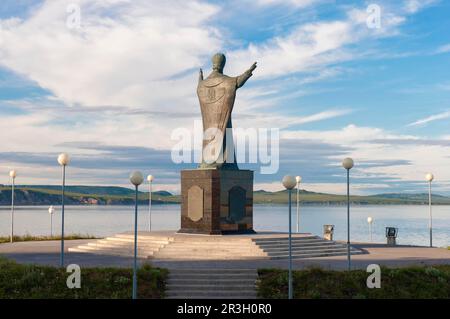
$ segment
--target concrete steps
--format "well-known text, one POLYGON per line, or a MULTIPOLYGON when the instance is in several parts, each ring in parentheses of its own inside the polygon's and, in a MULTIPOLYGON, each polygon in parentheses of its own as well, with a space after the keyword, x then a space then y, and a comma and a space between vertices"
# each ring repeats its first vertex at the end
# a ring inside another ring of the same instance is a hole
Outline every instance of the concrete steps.
POLYGON ((228 260, 237 259, 241 260, 250 259, 268 259, 267 254, 262 251, 250 238, 236 238, 225 236, 221 236, 218 238, 213 237, 195 238, 185 237, 177 238, 163 249, 157 251, 150 257, 160 260, 228 260))
MULTIPOLYGON (((320 257, 341 256, 347 254, 347 247, 345 244, 337 243, 333 241, 329 241, 317 236, 305 236, 301 237, 292 237, 292 256, 294 259, 315 258, 320 257)), ((287 259, 289 256, 289 240, 287 236, 275 237, 269 238, 253 239, 254 243, 263 251, 265 252, 270 259, 287 259)), ((351 254, 363 254, 361 250, 351 247, 351 254)))
MULTIPOLYGON (((282 259, 288 258, 288 237, 284 234, 270 234, 266 236, 243 236, 239 237, 231 236, 183 235, 174 234, 168 237, 166 233, 151 233, 139 232, 138 237, 138 258, 149 258, 157 260, 235 260, 282 259)), ((292 254, 295 259, 346 255, 348 250, 345 244, 325 240, 317 236, 294 234, 292 238, 292 254)), ((69 252, 124 256, 132 257, 134 253, 134 235, 130 233, 122 233, 72 248, 69 248, 69 252)), ((351 254, 359 254, 364 252, 352 247, 351 254)))
POLYGON ((171 269, 169 275, 166 287, 167 289, 167 298, 175 299, 256 299, 256 291, 257 271, 252 269, 171 269))
MULTIPOLYGON (((69 248, 69 252, 88 253, 103 255, 123 256, 130 257, 134 256, 134 234, 122 233, 124 234, 118 234, 112 237, 108 237, 100 240, 75 247, 69 248)), ((147 258, 170 243, 173 239, 172 237, 158 236, 154 236, 147 234, 138 233, 138 244, 137 242, 138 249, 137 254, 139 258, 147 258)))

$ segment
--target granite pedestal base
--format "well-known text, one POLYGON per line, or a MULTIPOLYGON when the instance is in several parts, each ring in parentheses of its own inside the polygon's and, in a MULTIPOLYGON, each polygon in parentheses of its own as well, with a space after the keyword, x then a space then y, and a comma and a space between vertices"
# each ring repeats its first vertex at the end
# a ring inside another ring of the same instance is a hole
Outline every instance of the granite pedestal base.
POLYGON ((181 228, 178 232, 185 233, 218 234, 243 233, 254 233, 253 228, 253 171, 247 170, 194 169, 194 170, 181 170, 181 228))

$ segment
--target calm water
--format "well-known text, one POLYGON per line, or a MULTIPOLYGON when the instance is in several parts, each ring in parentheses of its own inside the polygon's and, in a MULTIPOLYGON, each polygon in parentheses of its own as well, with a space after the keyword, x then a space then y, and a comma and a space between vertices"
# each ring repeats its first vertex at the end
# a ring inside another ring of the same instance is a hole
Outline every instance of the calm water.
MULTIPOLYGON (((374 220, 373 227, 373 242, 385 242, 385 226, 394 226, 399 228, 398 243, 404 244, 427 245, 429 241, 428 224, 428 207, 424 206, 353 206, 351 216, 351 235, 353 241, 369 241, 369 229, 367 221, 367 216, 372 216, 374 220)), ((66 233, 79 233, 100 236, 105 236, 132 229, 133 225, 134 206, 67 206, 66 211, 66 233)), ((321 235, 323 224, 335 224, 335 240, 346 240, 346 207, 334 207, 306 206, 301 208, 301 231, 321 235)), ((15 215, 15 234, 46 235, 50 233, 50 217, 48 213, 48 207, 38 206, 34 207, 17 207, 15 215)), ((287 206, 281 205, 254 205, 254 230, 287 231, 288 224, 287 206)), ((435 246, 450 246, 450 206, 434 206, 433 211, 433 242, 435 246)), ((153 205, 152 210, 153 230, 179 229, 180 205, 153 205)), ((9 207, 0 207, 0 235, 9 235, 10 215, 9 207)), ((139 230, 147 230, 147 206, 140 207, 139 230)), ((59 207, 55 207, 56 211, 53 217, 54 233, 59 232, 60 218, 59 207)), ((293 230, 295 231, 296 211, 294 205, 293 210, 293 230)))

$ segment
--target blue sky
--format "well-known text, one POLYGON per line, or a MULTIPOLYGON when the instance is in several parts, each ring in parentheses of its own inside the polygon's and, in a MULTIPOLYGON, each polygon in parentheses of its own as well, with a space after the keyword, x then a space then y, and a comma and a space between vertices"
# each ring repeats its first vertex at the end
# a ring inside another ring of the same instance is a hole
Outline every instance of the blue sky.
MULTIPOLYGON (((5 0, 0 3, 0 123, 3 134, 0 157, 0 183, 8 184, 8 172, 12 167, 18 170, 20 184, 58 184, 60 171, 56 163, 56 155, 64 150, 72 155, 69 179, 71 184, 127 186, 128 173, 135 168, 154 175, 156 188, 178 192, 179 188, 179 169, 196 167, 194 163, 179 165, 172 163, 170 153, 175 141, 171 140, 171 131, 181 127, 192 128, 194 121, 201 118, 195 91, 198 67, 210 72, 210 56, 220 50, 227 55, 226 75, 239 75, 255 61, 259 63, 253 77, 239 90, 233 116, 234 127, 278 128, 280 132, 280 170, 275 174, 255 176, 255 189, 278 190, 283 174, 302 175, 306 190, 339 193, 344 191, 344 171, 339 165, 343 157, 352 156, 356 163, 353 173, 353 192, 360 194, 425 191, 424 175, 431 170, 436 176, 435 188, 442 194, 450 194, 450 133, 448 129, 450 120, 450 2, 437 0, 367 1, 292 0, 191 1, 62 0, 5 0), (367 9, 373 3, 381 9, 380 29, 367 28, 367 9), (69 28, 66 23, 71 14, 66 8, 73 3, 80 5, 80 28, 69 28)), ((259 170, 259 164, 244 164, 240 167, 259 170)))

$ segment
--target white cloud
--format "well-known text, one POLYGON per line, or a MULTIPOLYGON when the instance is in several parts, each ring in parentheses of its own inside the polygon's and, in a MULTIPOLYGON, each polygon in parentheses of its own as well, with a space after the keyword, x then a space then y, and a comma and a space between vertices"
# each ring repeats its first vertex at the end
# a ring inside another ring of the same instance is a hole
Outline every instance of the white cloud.
POLYGON ((310 6, 318 3, 324 1, 322 0, 259 0, 255 1, 260 5, 274 5, 285 4, 300 8, 302 8, 310 6))
POLYGON ((293 120, 293 124, 302 124, 320 121, 337 117, 345 115, 350 113, 352 111, 348 110, 327 110, 329 111, 325 111, 308 116, 302 118, 298 118, 298 120, 293 120))
MULTIPOLYGON (((202 57, 218 49, 220 45, 220 35, 208 23, 209 19, 217 13, 218 8, 205 2, 193 1, 174 1, 168 2, 139 0, 135 1, 91 1, 84 0, 79 1, 81 8, 81 29, 69 29, 66 25, 66 5, 71 1, 47 1, 26 20, 13 23, 1 21, 0 38, 3 44, 0 48, 0 64, 7 67, 36 81, 41 87, 49 89, 59 98, 68 103, 80 103, 86 105, 110 105, 145 106, 152 108, 161 107, 161 100, 167 97, 167 93, 179 100, 189 94, 194 85, 186 77, 174 80, 164 80, 203 64, 202 57)), ((166 100, 166 107, 173 107, 171 100, 166 100)))
POLYGON ((305 116, 291 115, 285 115, 278 113, 259 113, 251 115, 239 114, 235 118, 234 123, 236 127, 240 127, 244 128, 248 127, 261 128, 270 128, 275 127, 281 129, 287 128, 295 125, 299 125, 317 122, 343 116, 351 113, 351 110, 345 109, 339 110, 331 109, 305 116))
POLYGON ((259 77, 280 76, 303 71, 311 70, 320 66, 324 66, 330 63, 345 59, 350 57, 346 53, 337 51, 343 46, 355 40, 351 35, 351 26, 348 22, 342 21, 336 21, 334 22, 315 23, 304 25, 298 27, 286 37, 278 37, 260 45, 250 44, 247 48, 230 52, 230 67, 232 72, 241 72, 247 68, 248 61, 258 61, 259 67, 256 76, 259 77), (333 54, 326 54, 332 52, 333 54))
POLYGON ((359 52, 349 49, 350 45, 355 44, 367 39, 375 39, 397 35, 399 26, 405 22, 406 18, 398 8, 389 8, 385 5, 382 12, 382 26, 378 29, 371 29, 367 27, 366 22, 368 15, 365 8, 354 8, 347 10, 345 19, 326 21, 321 21, 299 25, 286 35, 273 38, 261 43, 250 43, 247 47, 230 52, 230 67, 232 72, 237 73, 247 68, 249 63, 255 61, 260 62, 256 77, 260 78, 275 77, 301 72, 319 72, 337 63, 358 58, 359 52))
MULTIPOLYGON (((447 168, 450 155, 450 146, 440 145, 433 143, 427 144, 427 139, 420 139, 415 136, 393 134, 380 128, 364 127, 350 125, 339 130, 319 131, 309 131, 281 132, 280 137, 285 139, 314 141, 327 143, 333 145, 345 146, 352 149, 345 155, 354 158, 356 164, 353 172, 363 179, 375 177, 400 182, 413 182, 422 181, 426 173, 431 170, 441 177, 442 182, 450 182, 450 172, 447 168), (382 161, 408 161, 411 165, 390 165, 358 166, 358 163, 384 162, 382 161), (411 140, 419 142, 410 144, 411 140), (426 155, 427 160, 423 161, 426 155)), ((330 157, 330 165, 339 166, 343 156, 339 155, 330 157)), ((444 136, 441 141, 446 141, 444 136)))
MULTIPOLYGON (((66 6, 70 1, 47 1, 23 21, 17 19, 1 20, 0 39, 4 45, 0 46, 0 64, 30 78, 68 104, 99 105, 124 105, 130 107, 144 107, 155 110, 162 108, 172 112, 195 107, 196 68, 208 61, 211 53, 221 48, 234 39, 223 39, 213 20, 219 16, 221 8, 203 1, 120 1, 81 0, 81 28, 72 30, 66 27, 66 6)), ((286 36, 278 36, 257 44, 252 42, 246 47, 228 51, 229 61, 227 72, 231 74, 241 74, 254 61, 259 61, 259 66, 252 81, 269 77, 277 77, 305 71, 323 74, 333 64, 355 58, 355 54, 345 48, 366 38, 388 35, 405 20, 393 12, 384 12, 383 27, 379 30, 370 30, 366 27, 364 18, 367 14, 364 9, 349 9, 346 19, 331 21, 321 21, 296 25, 286 36)), ((313 5, 320 1, 310 0, 291 0, 287 2, 297 6, 313 5)), ((278 4, 284 2, 277 0, 260 0, 265 3, 278 4)))
POLYGON ((408 124, 408 126, 416 126, 425 125, 431 122, 442 120, 450 118, 450 111, 445 111, 447 112, 444 112, 426 117, 427 118, 420 119, 412 123, 408 124))
POLYGON ((404 10, 408 13, 412 14, 417 12, 424 8, 433 4, 437 2, 436 0, 408 0, 404 1, 404 10))
POLYGON ((347 145, 352 145, 357 142, 365 142, 378 139, 401 138, 411 138, 411 136, 398 136, 387 132, 380 128, 366 127, 361 127, 351 124, 341 129, 335 130, 313 131, 288 131, 282 132, 281 137, 288 139, 305 139, 320 140, 327 143, 347 145))
POLYGON ((438 48, 435 52, 437 54, 446 53, 450 52, 450 44, 445 44, 447 45, 443 45, 438 48))
MULTIPOLYGON (((216 29, 213 19, 220 16, 220 7, 203 1, 93 0, 80 0, 83 26, 78 30, 69 30, 66 26, 66 5, 72 1, 48 0, 25 20, 16 19, 0 20, 0 64, 36 82, 53 93, 52 101, 46 101, 42 105, 33 101, 25 114, 0 117, 0 127, 8 127, 8 138, 2 140, 1 152, 61 152, 61 143, 70 141, 88 142, 95 138, 96 142, 111 145, 128 145, 166 149, 171 148, 170 133, 171 128, 190 125, 200 114, 195 94, 197 68, 209 61, 210 54, 236 39, 222 39, 221 29, 216 29)), ((350 10, 343 20, 299 24, 283 35, 227 52, 231 75, 242 73, 255 60, 260 63, 251 82, 272 77, 286 77, 299 72, 308 72, 293 91, 283 92, 274 84, 263 81, 253 90, 238 92, 235 126, 248 127, 274 127, 287 128, 297 125, 316 122, 350 114, 348 109, 327 109, 310 115, 288 114, 273 110, 284 97, 304 94, 301 85, 335 75, 336 63, 354 58, 356 50, 347 48, 365 39, 392 35, 405 18, 392 12, 386 12, 381 32, 365 28, 365 10, 350 10)), ((444 171, 448 161, 448 147, 384 146, 369 142, 374 139, 417 138, 410 136, 399 136, 377 128, 349 125, 341 129, 320 131, 282 131, 282 138, 301 139, 351 146, 354 150, 348 154, 358 160, 407 159, 418 165, 414 168, 405 166, 387 168, 379 167, 356 171, 363 176, 378 174, 395 177, 400 180, 417 180, 417 174, 429 170, 421 160, 421 151, 436 157, 426 164, 444 172, 440 176, 444 181, 450 179, 444 171)), ((29 178, 26 182, 39 182, 58 181, 60 168, 34 164, 24 165, 18 168, 29 178)), ((298 7, 306 7, 319 2, 311 0, 260 0, 261 4, 279 5, 283 2, 298 7)), ((78 180, 98 183, 101 179, 90 170, 73 168, 72 173, 78 175, 78 180)), ((318 190, 327 188, 325 184, 310 185, 318 190)), ((2 162, 1 170, 16 164, 2 162)), ((67 147, 68 151, 80 154, 80 150, 67 147)), ((94 149, 83 153, 98 154, 94 149)), ((409 12, 418 11, 411 6, 409 12)), ((20 101, 23 107, 28 102, 20 101)))

